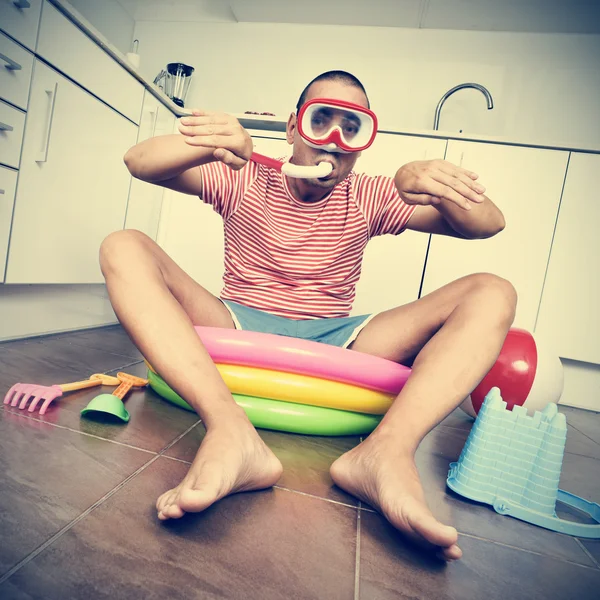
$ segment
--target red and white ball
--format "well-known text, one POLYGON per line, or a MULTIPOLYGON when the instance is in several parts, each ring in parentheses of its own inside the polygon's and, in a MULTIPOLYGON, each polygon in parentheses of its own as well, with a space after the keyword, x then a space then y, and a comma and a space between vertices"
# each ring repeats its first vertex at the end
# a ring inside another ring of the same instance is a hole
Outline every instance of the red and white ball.
POLYGON ((484 401, 486 395, 492 387, 498 387, 509 410, 516 405, 525 406, 531 416, 537 410, 542 410, 550 403, 558 403, 562 394, 564 385, 564 376, 563 367, 559 357, 550 353, 537 342, 533 334, 523 329, 510 328, 498 358, 490 370, 460 407, 467 413, 475 418, 484 401))

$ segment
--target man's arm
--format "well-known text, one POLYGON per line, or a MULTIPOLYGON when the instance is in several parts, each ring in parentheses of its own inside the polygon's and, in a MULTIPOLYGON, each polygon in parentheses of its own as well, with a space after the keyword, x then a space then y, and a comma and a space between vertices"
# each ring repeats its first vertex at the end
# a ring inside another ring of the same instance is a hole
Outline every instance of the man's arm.
POLYGON ((185 138, 180 135, 175 134, 153 137, 134 146, 125 154, 124 161, 132 176, 138 179, 172 189, 186 194, 202 196, 202 178, 198 166, 214 160, 213 149, 192 147, 185 143, 185 138))
POLYGON ((181 118, 179 122, 179 130, 183 135, 174 134, 154 137, 135 145, 125 154, 124 161, 133 177, 187 194, 202 196, 202 178, 199 166, 219 159, 233 169, 241 169, 250 157, 253 148, 252 141, 249 135, 234 117, 222 113, 194 110, 192 115, 181 118))
POLYGON ((458 207, 454 204, 446 201, 434 206, 417 206, 414 212, 407 223, 406 228, 411 230, 466 239, 485 239, 495 235, 504 229, 505 225, 504 216, 494 204, 487 197, 483 204, 476 205, 469 211, 458 207))
POLYGON ((419 204, 407 224, 408 229, 428 233, 445 235, 469 239, 489 238, 503 230, 505 226, 504 216, 498 207, 484 194, 485 188, 476 181, 479 175, 442 160, 416 161, 403 166, 396 174, 395 183, 401 198, 408 204, 419 204))

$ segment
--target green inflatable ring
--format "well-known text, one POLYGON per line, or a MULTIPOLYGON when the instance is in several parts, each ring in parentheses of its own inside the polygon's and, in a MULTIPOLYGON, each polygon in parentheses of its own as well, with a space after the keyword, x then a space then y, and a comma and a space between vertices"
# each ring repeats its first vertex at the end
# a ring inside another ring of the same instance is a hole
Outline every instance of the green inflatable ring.
MULTIPOLYGON (((360 435, 372 432, 381 420, 382 416, 366 414, 267 399, 233 394, 235 401, 243 408, 252 424, 259 428, 302 434, 328 436, 360 435)), ((171 403, 187 410, 193 411, 190 405, 173 390, 168 385, 160 376, 148 369, 148 378, 150 387, 160 396, 171 403)))

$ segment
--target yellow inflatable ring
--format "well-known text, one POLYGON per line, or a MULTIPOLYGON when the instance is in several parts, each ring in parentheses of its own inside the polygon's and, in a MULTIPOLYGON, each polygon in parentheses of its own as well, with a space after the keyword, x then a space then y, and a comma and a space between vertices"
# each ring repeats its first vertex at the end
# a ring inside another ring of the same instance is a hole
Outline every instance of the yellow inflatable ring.
POLYGON ((217 368, 230 391, 237 394, 342 410, 377 415, 384 414, 392 404, 395 396, 349 384, 298 374, 254 367, 224 364, 216 364, 217 368))
MULTIPOLYGON (((237 394, 335 409, 377 415, 385 414, 393 402, 395 396, 349 384, 303 375, 253 367, 223 364, 216 364, 217 368, 230 391, 237 394)), ((145 361, 150 370, 156 373, 149 363, 145 361)))

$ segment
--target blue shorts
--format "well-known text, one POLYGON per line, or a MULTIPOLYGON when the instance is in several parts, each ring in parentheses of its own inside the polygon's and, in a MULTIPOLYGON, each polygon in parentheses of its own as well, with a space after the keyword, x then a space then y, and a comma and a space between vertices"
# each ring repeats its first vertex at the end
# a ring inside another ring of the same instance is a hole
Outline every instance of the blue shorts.
POLYGON ((344 348, 348 347, 357 337, 361 331, 375 315, 367 315, 339 318, 328 318, 309 320, 295 320, 273 315, 267 312, 251 308, 241 304, 227 300, 221 300, 229 311, 234 322, 236 329, 275 334, 315 341, 344 348))

